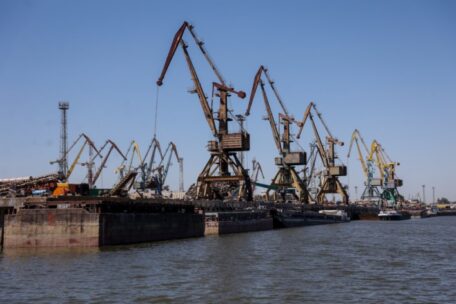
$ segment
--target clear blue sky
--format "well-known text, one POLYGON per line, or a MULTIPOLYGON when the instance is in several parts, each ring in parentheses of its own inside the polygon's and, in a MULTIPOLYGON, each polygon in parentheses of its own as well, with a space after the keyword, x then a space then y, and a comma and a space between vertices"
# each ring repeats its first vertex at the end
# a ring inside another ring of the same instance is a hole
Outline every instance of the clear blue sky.
MULTIPOLYGON (((131 139, 136 139, 145 149, 152 136, 154 121, 155 84, 175 32, 185 19, 192 22, 223 75, 237 88, 249 92, 254 74, 260 64, 267 65, 290 111, 299 118, 310 100, 315 101, 335 135, 347 143, 338 153, 346 163, 347 146, 353 129, 359 128, 368 142, 375 138, 381 142, 392 158, 400 162, 398 174, 405 181, 402 190, 406 197, 421 192, 421 184, 427 184, 427 199, 431 197, 430 187, 436 186, 436 194, 456 201, 456 188, 454 184, 456 140, 455 130, 456 102, 456 3, 451 1, 125 1, 40 1, 0 0, 0 87, 1 119, 0 178, 49 173, 57 168, 48 163, 57 157, 59 148, 59 123, 58 100, 70 101, 69 124, 70 142, 84 131, 100 145, 109 137, 125 150, 131 139)), ((186 93, 192 84, 180 49, 160 90, 158 130, 159 139, 164 143, 173 139, 185 160, 185 181, 187 187, 195 179, 208 157, 204 146, 211 137, 196 96, 186 93)), ((261 98, 256 98, 251 119, 246 123, 252 135, 252 150, 248 155, 249 162, 254 156, 263 164, 268 181, 274 173, 273 158, 276 154, 268 124, 260 118, 265 113, 261 98)), ((192 43, 190 50, 208 95, 213 76, 192 43)), ((353 186, 362 184, 360 164, 354 158, 349 161, 349 177, 345 179, 354 195, 353 186)), ((112 159, 104 173, 100 186, 109 186, 115 181, 114 170, 120 159, 112 159)), ((247 100, 233 99, 232 106, 238 112, 244 111, 247 100)), ((177 163, 170 177, 171 185, 177 187, 177 163)), ((79 168, 72 181, 84 176, 83 168, 79 168)), ((309 136, 300 143, 307 148, 309 136)))

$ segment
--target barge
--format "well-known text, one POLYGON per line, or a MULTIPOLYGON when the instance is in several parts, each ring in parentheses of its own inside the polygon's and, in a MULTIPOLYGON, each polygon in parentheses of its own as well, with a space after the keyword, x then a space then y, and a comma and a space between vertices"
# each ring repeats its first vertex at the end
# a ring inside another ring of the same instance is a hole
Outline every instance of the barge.
POLYGON ((268 211, 250 210, 246 210, 244 211, 209 212, 205 213, 205 235, 219 235, 235 233, 270 230, 273 230, 273 219, 268 211))
POLYGON ((2 216, 0 224, 2 224, 0 244, 4 249, 13 248, 68 247, 96 247, 129 244, 204 236, 204 212, 190 204, 182 202, 170 203, 152 199, 144 200, 136 200, 117 198, 95 198, 85 199, 78 197, 68 197, 63 200, 55 199, 46 199, 39 203, 25 203, 23 207, 2 216))
POLYGON ((330 210, 320 210, 324 212, 293 210, 272 210, 273 221, 274 229, 308 226, 329 224, 338 223, 342 223, 350 221, 350 220, 346 213, 341 210, 336 210, 339 212, 326 212, 330 210))

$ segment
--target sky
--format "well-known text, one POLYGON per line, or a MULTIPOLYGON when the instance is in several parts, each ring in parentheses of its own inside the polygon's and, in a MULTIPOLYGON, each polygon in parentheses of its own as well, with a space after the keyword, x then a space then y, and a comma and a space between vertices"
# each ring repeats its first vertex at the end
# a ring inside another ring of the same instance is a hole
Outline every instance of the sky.
MULTIPOLYGON (((352 197, 356 185, 360 194, 363 182, 361 167, 355 156, 346 159, 352 130, 358 128, 367 142, 377 139, 394 161, 401 162, 396 174, 405 181, 401 193, 407 198, 422 194, 422 185, 426 185, 426 201, 432 200, 431 188, 435 186, 435 196, 456 200, 456 189, 454 183, 456 140, 454 119, 456 115, 456 3, 452 1, 140 1, 49 1, 0 0, 0 91, 1 119, 0 178, 41 175, 57 171, 57 166, 48 164, 59 154, 60 115, 57 105, 62 99, 70 102, 68 130, 70 144, 84 131, 99 147, 110 137, 124 152, 133 138, 139 143, 144 154, 152 138, 155 124, 158 138, 164 147, 173 140, 184 160, 185 188, 193 183, 209 156, 205 147, 211 136, 196 95, 187 93, 193 86, 182 52, 178 50, 160 89, 155 85, 174 34, 185 19, 191 22, 221 72, 230 85, 249 94, 255 73, 260 65, 266 65, 290 113, 300 120, 308 103, 314 101, 335 136, 346 143, 337 149, 339 161, 348 165, 348 176, 342 179, 349 187, 352 197), (157 121, 153 118, 158 101, 157 121)), ((248 166, 254 157, 262 164, 267 182, 275 175, 274 158, 277 153, 268 123, 261 119, 266 111, 258 94, 246 126, 251 135, 251 149, 246 156, 248 166)), ((216 79, 188 33, 184 37, 207 95, 211 95, 211 83, 216 79)), ((110 187, 117 179, 114 171, 121 161, 118 155, 108 161, 98 183, 98 187, 110 187)), ((232 97, 230 106, 236 114, 245 112, 247 101, 232 97)), ((174 190, 178 184, 178 164, 174 161, 169 174, 169 183, 174 190)), ((308 152, 312 135, 308 129, 298 143, 308 152)), ((78 165, 70 181, 81 182, 87 173, 78 165)), ((268 93, 276 116, 279 110, 271 92, 268 93)))

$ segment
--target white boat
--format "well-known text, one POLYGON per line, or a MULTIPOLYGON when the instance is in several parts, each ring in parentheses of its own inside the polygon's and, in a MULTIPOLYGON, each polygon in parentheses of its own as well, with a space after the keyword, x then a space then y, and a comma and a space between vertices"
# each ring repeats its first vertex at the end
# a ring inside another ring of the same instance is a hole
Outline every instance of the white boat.
POLYGON ((409 219, 411 218, 410 214, 402 212, 395 210, 381 210, 378 215, 380 221, 381 220, 389 221, 394 220, 404 220, 409 219))
POLYGON ((332 209, 328 210, 320 210, 319 213, 322 214, 326 215, 340 218, 341 221, 350 221, 350 218, 346 212, 342 210, 332 209))

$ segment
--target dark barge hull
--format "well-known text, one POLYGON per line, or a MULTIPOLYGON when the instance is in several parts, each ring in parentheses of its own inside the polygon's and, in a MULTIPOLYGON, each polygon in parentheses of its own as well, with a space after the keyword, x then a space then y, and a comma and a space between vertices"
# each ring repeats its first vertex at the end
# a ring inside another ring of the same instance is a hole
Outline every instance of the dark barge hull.
POLYGON ((204 236, 204 214, 192 205, 183 203, 167 204, 158 201, 148 200, 135 201, 131 200, 117 200, 103 199, 99 201, 79 200, 69 200, 62 201, 57 200, 43 202, 41 206, 33 205, 18 209, 15 213, 3 215, 3 225, 1 241, 3 249, 16 248, 71 247, 98 247, 112 245, 120 245, 204 236))
POLYGON ((407 213, 403 213, 403 214, 392 215, 384 216, 378 216, 379 220, 384 221, 394 221, 407 220, 411 219, 411 215, 407 213))
POLYGON ((303 212, 279 212, 275 210, 271 212, 273 217, 273 225, 274 229, 288 228, 297 227, 310 226, 330 224, 348 222, 345 220, 343 220, 338 216, 321 214, 314 212, 307 211, 303 212))
POLYGON ((238 211, 216 212, 209 212, 205 214, 206 220, 205 235, 220 235, 227 234, 248 232, 269 230, 273 230, 273 220, 268 211, 255 211, 238 211))

